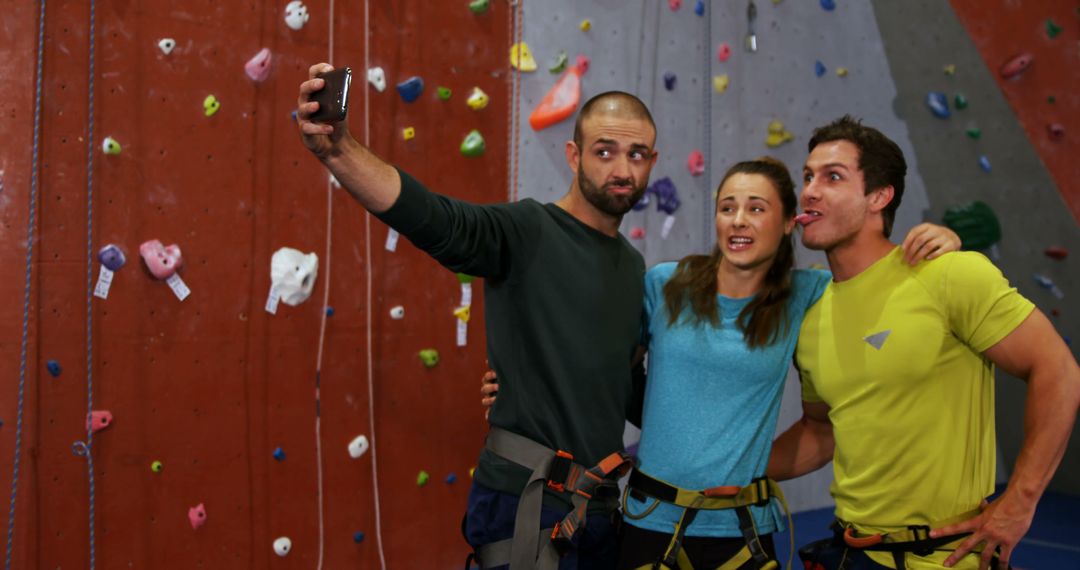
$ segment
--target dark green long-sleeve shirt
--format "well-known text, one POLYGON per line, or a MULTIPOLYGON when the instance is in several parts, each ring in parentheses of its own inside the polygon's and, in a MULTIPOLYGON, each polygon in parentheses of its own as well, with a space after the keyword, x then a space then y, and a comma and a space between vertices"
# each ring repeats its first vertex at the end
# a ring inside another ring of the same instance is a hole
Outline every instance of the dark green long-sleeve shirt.
MULTIPOLYGON (((489 361, 500 380, 498 398, 489 416, 492 424, 573 454, 576 462, 590 467, 621 447, 624 421, 631 398, 631 357, 640 340, 644 266, 642 256, 621 236, 609 237, 581 222, 554 204, 542 204, 530 199, 511 204, 475 205, 432 193, 402 171, 402 193, 393 206, 378 217, 451 270, 485 278, 487 348, 489 361)), ((530 473, 483 450, 474 477, 478 484, 519 495, 530 473)))

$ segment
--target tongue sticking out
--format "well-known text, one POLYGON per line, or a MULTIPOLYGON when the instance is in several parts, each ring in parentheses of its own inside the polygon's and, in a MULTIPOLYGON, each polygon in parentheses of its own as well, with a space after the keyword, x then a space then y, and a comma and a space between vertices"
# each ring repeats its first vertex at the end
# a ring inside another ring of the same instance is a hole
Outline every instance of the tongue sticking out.
POLYGON ((807 213, 803 213, 795 216, 794 220, 801 225, 805 225, 811 221, 815 216, 811 214, 807 213))

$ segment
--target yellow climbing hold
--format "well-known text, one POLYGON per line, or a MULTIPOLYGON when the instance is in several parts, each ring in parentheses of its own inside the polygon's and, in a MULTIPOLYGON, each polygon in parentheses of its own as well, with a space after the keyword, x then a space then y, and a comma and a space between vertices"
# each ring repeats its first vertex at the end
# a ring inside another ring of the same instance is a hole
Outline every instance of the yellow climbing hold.
POLYGON ((768 126, 768 135, 766 139, 766 145, 773 149, 793 139, 793 134, 785 130, 783 123, 778 120, 772 120, 768 126))
POLYGON ((845 67, 840 67, 835 70, 838 77, 845 77, 847 76, 849 72, 847 68, 845 67))
POLYGON ((579 27, 582 32, 587 32, 591 30, 592 24, 589 19, 583 19, 580 24, 579 27))
POLYGON ((469 470, 469 473, 470 479, 473 478, 474 473, 475 471, 475 467, 471 467, 469 470))
POLYGON ((415 127, 407 127, 403 129, 402 135, 405 141, 412 140, 415 136, 415 127))
POLYGON ((713 78, 713 84, 714 90, 718 93, 724 93, 728 87, 730 82, 729 76, 726 74, 715 76, 713 78))
POLYGON ((469 108, 475 111, 484 109, 489 104, 489 96, 482 90, 478 87, 474 87, 472 92, 466 101, 469 108))
POLYGON ((512 67, 523 72, 531 72, 537 70, 537 64, 527 44, 523 41, 510 47, 510 62, 512 67))
POLYGON ((948 64, 944 66, 943 70, 945 74, 951 76, 955 74, 957 69, 955 64, 948 64))
POLYGON ((470 316, 470 306, 466 305, 458 308, 453 311, 453 313, 456 317, 462 321, 468 323, 470 316))

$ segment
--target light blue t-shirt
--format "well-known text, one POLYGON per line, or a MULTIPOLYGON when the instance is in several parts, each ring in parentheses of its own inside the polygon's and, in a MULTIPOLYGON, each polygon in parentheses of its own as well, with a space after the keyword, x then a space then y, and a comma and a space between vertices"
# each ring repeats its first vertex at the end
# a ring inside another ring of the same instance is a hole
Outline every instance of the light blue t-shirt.
MULTIPOLYGON (((740 312, 753 298, 733 299, 718 295, 721 326, 688 324, 681 319, 671 328, 662 289, 675 271, 676 262, 657 264, 645 276, 645 323, 648 342, 648 370, 638 456, 642 472, 687 490, 731 485, 744 486, 765 473, 777 420, 784 385, 805 311, 819 299, 832 276, 828 272, 816 270, 794 270, 792 277, 792 292, 787 310, 788 332, 771 345, 751 350, 736 322, 740 312)), ((735 510, 701 511, 686 531, 687 536, 741 537, 735 510)), ((628 523, 644 529, 671 534, 684 509, 661 502, 651 514, 640 520, 626 519, 628 523)), ((783 530, 783 521, 774 507, 751 507, 760 534, 783 530)), ((654 500, 640 501, 628 498, 628 513, 641 514, 654 500)), ((684 316, 692 315, 690 307, 684 307, 684 316)))

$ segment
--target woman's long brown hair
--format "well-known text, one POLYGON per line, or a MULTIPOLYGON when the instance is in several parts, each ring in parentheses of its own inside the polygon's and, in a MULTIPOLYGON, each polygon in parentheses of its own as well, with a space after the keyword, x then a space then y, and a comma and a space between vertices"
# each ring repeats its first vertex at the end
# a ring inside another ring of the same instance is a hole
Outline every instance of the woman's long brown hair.
MULTIPOLYGON (((766 275, 761 289, 739 315, 737 323, 743 331, 746 343, 752 348, 764 347, 788 334, 787 301, 791 294, 791 272, 794 266, 794 252, 793 239, 790 235, 781 240, 779 249, 766 275)), ((719 326, 720 316, 717 301, 718 286, 717 273, 723 254, 722 245, 718 243, 710 255, 690 255, 680 260, 673 275, 663 288, 665 302, 669 315, 669 327, 674 326, 688 302, 692 313, 687 319, 687 324, 719 326)), ((771 181, 782 203, 784 219, 791 219, 795 214, 797 200, 791 175, 783 163, 773 157, 763 157, 753 160, 736 163, 726 173, 719 188, 734 174, 762 175, 771 181)))

